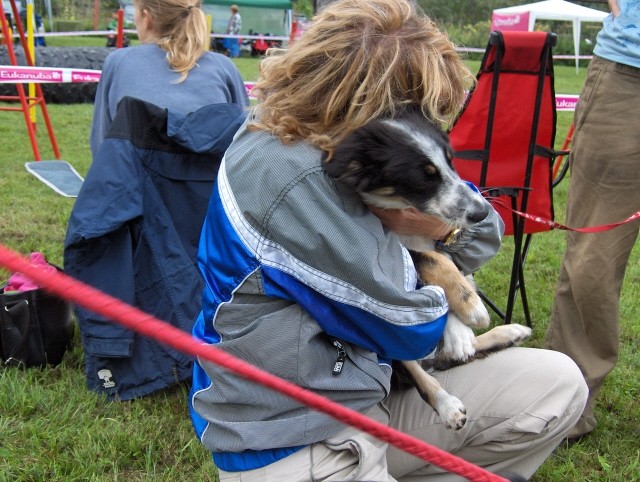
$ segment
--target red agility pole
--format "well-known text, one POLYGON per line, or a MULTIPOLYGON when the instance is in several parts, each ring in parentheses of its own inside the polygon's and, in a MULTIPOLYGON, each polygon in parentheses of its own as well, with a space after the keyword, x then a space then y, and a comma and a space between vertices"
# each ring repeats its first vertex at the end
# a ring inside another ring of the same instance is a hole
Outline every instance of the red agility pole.
POLYGON ((140 310, 60 272, 49 272, 0 244, 0 265, 14 272, 20 272, 46 290, 87 309, 116 321, 120 324, 143 335, 154 339, 185 353, 208 360, 250 380, 284 394, 337 420, 371 434, 384 441, 402 450, 441 468, 466 478, 473 482, 504 482, 508 480, 440 449, 369 418, 361 414, 262 370, 211 345, 204 344, 187 333, 168 324, 140 310))
MULTIPOLYGON (((42 114, 53 151, 54 157, 60 160, 60 153, 55 135, 44 97, 42 89, 39 84, 35 84, 36 96, 32 97, 27 96, 21 83, 17 83, 16 88, 19 95, 13 96, 0 96, 0 101, 20 101, 21 107, 0 107, 0 110, 7 111, 22 111, 25 119, 27 130, 31 143, 35 161, 41 161, 41 156, 36 135, 35 126, 31 121, 30 115, 29 111, 31 107, 40 106, 42 114)), ((9 61, 12 66, 18 66, 18 63, 11 37, 9 33, 11 30, 5 14, 3 5, 0 2, 0 34, 6 41, 7 50, 9 57, 9 61)), ((33 57, 28 47, 26 38, 15 0, 10 0, 10 3, 18 31, 21 42, 24 48, 24 52, 27 65, 33 67, 34 63, 33 57)))

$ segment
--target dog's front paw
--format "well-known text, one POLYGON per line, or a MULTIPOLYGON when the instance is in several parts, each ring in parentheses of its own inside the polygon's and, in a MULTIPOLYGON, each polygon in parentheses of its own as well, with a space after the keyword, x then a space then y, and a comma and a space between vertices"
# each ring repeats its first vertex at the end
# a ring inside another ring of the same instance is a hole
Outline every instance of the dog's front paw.
POLYGON ((515 346, 519 345, 530 337, 532 333, 532 329, 526 326, 518 324, 509 324, 504 326, 505 335, 513 344, 515 346))
POLYGON ((474 293, 473 302, 468 303, 468 310, 463 312, 457 312, 458 315, 461 321, 468 326, 475 328, 485 328, 489 326, 490 322, 490 316, 486 307, 479 296, 474 293))
POLYGON ((448 393, 444 390, 440 390, 436 395, 435 409, 443 422, 448 429, 459 430, 465 425, 467 420, 466 409, 460 400, 456 397, 448 393))
POLYGON ((482 353, 486 354, 495 352, 510 347, 519 345, 531 336, 532 331, 529 327, 517 324, 508 324, 504 325, 499 325, 477 337, 475 346, 478 353, 482 353))
POLYGON ((504 348, 519 345, 531 336, 532 330, 526 326, 518 324, 507 324, 503 325, 498 325, 482 336, 492 337, 493 345, 500 345, 504 348))
POLYGON ((460 361, 465 361, 474 355, 476 351, 475 342, 475 336, 472 330, 467 326, 461 322, 455 314, 450 312, 443 335, 442 346, 440 349, 441 355, 449 359, 460 361))

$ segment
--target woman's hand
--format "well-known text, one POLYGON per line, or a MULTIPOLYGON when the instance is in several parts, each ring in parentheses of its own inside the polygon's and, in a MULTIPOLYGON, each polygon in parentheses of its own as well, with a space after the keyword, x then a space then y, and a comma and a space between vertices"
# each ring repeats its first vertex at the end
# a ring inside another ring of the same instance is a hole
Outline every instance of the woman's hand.
POLYGON ((369 206, 370 210, 379 218, 384 226, 398 234, 415 235, 424 235, 436 240, 441 240, 447 237, 453 229, 451 225, 435 217, 423 213, 414 208, 398 209, 383 209, 369 206))

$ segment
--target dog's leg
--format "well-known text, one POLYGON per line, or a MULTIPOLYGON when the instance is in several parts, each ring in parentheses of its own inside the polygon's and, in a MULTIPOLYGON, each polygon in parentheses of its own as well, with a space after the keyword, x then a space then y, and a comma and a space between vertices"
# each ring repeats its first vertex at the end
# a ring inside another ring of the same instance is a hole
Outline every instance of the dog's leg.
POLYGON ((466 410, 461 401, 456 397, 450 394, 444 390, 436 379, 424 371, 418 362, 414 361, 402 361, 401 363, 415 383, 415 387, 420 395, 436 412, 447 428, 457 430, 461 429, 467 421, 466 410))
POLYGON ((471 328, 460 321, 455 313, 449 312, 447 322, 443 334, 442 343, 437 352, 437 358, 444 358, 461 362, 465 362, 476 354, 476 337, 471 328))
POLYGON ((497 326, 485 333, 476 337, 475 345, 476 351, 479 355, 489 354, 513 346, 517 346, 530 337, 532 332, 531 328, 517 324, 506 324, 497 326))
POLYGON ((435 356, 419 361, 424 370, 434 369, 440 371, 446 370, 475 360, 484 358, 493 353, 510 347, 519 345, 531 335, 531 329, 525 326, 517 324, 500 325, 479 336, 475 337, 471 329, 457 320, 450 314, 441 343, 435 356), (460 350, 465 354, 460 357, 460 350))
POLYGON ((415 258, 419 277, 423 283, 442 287, 446 295, 450 310, 458 315, 461 321, 468 326, 479 328, 486 328, 490 322, 490 316, 480 297, 477 293, 475 287, 467 278, 463 276, 452 261, 446 256, 435 251, 419 253, 415 258))

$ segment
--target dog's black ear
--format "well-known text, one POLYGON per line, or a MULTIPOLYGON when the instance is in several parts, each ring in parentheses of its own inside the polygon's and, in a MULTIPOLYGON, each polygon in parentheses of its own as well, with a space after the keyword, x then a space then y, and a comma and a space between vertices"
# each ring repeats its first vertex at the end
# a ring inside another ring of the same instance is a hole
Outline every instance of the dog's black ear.
POLYGON ((380 153, 395 143, 385 128, 381 128, 382 124, 378 121, 374 121, 361 127, 349 135, 335 148, 333 156, 329 161, 324 161, 323 165, 326 172, 336 180, 358 191, 367 192, 376 182, 381 175, 382 170, 379 161, 381 157, 380 153))
POLYGON ((362 168, 362 159, 366 156, 368 131, 370 130, 370 126, 366 125, 351 133, 336 146, 332 157, 328 162, 325 158, 324 166, 326 171, 333 177, 337 179, 340 178, 350 171, 357 171, 362 168))

